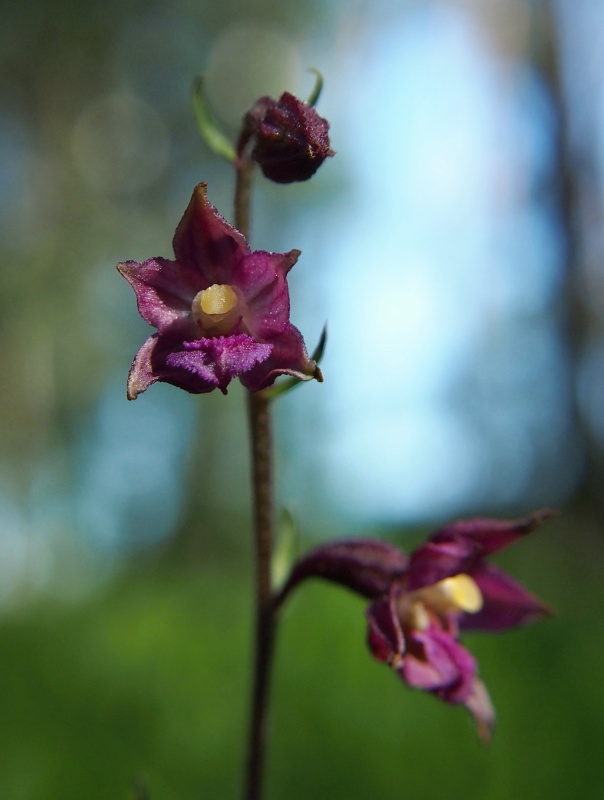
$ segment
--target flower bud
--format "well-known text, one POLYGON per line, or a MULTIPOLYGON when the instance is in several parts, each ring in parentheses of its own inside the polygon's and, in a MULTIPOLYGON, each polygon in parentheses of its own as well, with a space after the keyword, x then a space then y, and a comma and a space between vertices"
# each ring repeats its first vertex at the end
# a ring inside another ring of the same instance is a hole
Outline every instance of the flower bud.
POLYGON ((329 123, 324 118, 320 117, 312 106, 300 100, 290 93, 285 91, 277 101, 269 97, 261 97, 245 115, 243 133, 239 143, 239 153, 251 137, 255 136, 255 144, 250 156, 259 164, 265 177, 279 183, 287 183, 307 180, 312 176, 327 157, 335 155, 330 146, 328 133, 329 123))

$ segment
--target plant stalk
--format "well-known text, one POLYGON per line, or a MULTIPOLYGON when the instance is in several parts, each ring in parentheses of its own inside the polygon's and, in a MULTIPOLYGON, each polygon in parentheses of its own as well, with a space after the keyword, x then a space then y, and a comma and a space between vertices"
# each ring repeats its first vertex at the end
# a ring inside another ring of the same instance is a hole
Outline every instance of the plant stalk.
POLYGON ((275 630, 275 608, 271 587, 271 561, 273 520, 270 412, 270 400, 260 394, 249 393, 249 417, 251 440, 254 505, 254 522, 256 553, 256 612, 254 674, 252 688, 244 800, 260 800, 262 793, 262 783, 265 754, 268 700, 275 630))
MULTIPOLYGON (((255 648, 244 785, 243 800, 261 800, 265 757, 268 702, 275 631, 276 616, 271 584, 271 564, 274 520, 273 499, 272 442, 270 412, 271 400, 260 392, 248 394, 248 416, 250 431, 256 575, 255 648)), ((253 162, 241 152, 236 161, 235 225, 245 237, 249 239, 251 185, 253 162)))

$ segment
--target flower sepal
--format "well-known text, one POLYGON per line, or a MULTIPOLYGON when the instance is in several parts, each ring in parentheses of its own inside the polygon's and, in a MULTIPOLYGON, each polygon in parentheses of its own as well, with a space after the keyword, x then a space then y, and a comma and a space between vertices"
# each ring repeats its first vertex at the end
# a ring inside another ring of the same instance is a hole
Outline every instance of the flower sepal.
POLYGON ((263 391, 265 396, 271 398, 285 394, 300 384, 300 383, 313 378, 319 383, 323 382, 323 376, 319 364, 324 354, 327 338, 327 326, 325 325, 323 329, 318 343, 310 358, 312 373, 303 377, 292 377, 275 384, 271 387, 263 391))
POLYGON ((328 543, 314 549, 296 563, 280 595, 280 601, 283 602, 288 594, 303 581, 309 578, 321 578, 349 588, 367 598, 374 598, 387 592, 394 581, 402 578, 408 566, 408 557, 394 546, 382 541, 369 539, 351 539, 328 543))

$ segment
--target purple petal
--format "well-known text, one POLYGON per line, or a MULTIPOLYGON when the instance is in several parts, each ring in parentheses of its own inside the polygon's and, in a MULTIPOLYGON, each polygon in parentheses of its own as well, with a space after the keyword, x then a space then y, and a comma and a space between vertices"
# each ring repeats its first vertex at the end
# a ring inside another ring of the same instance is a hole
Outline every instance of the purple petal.
POLYGON ((476 544, 470 540, 460 538, 452 541, 436 542, 429 540, 412 553, 405 587, 410 591, 432 585, 446 578, 465 572, 471 571, 474 567, 478 550, 476 544))
POLYGON ((286 274, 296 262, 300 251, 294 250, 285 254, 279 254, 257 251, 249 254, 237 264, 233 271, 232 280, 237 287, 246 305, 245 324, 250 334, 257 340, 267 341, 284 332, 289 324, 290 305, 286 274))
POLYGON ((129 400, 134 400, 137 396, 145 391, 152 384, 161 379, 159 375, 153 370, 152 363, 153 354, 158 342, 158 334, 156 334, 147 339, 137 353, 132 363, 127 380, 127 396, 129 400))
POLYGON ((405 682, 411 687, 430 692, 443 701, 455 705, 465 705, 472 715, 479 735, 484 742, 488 742, 495 722, 495 713, 485 686, 476 676, 476 662, 472 655, 447 631, 434 622, 426 630, 412 630, 406 634, 406 643, 396 612, 396 590, 392 590, 389 597, 383 597, 373 602, 367 612, 369 624, 368 643, 374 657, 393 666, 405 682))
POLYGON ((366 616, 369 624, 367 642, 373 656, 378 660, 386 662, 396 668, 401 660, 405 649, 405 641, 396 610, 394 593, 390 591, 389 595, 380 598, 371 603, 366 612, 366 616))
POLYGON ((485 744, 490 741, 496 718, 495 710, 491 702, 487 689, 481 680, 475 678, 469 695, 466 699, 464 704, 471 714, 475 722, 478 734, 481 739, 485 744))
POLYGON ((453 523, 438 530, 431 538, 432 543, 456 542, 463 540, 474 543, 479 548, 479 552, 482 557, 487 556, 504 548, 518 539, 528 534, 544 521, 556 515, 551 509, 542 509, 524 518, 511 521, 504 521, 493 519, 477 518, 453 523))
POLYGON ((160 381, 169 383, 192 393, 200 393, 210 391, 216 387, 216 382, 203 381, 195 374, 169 365, 167 360, 174 350, 182 347, 183 334, 179 335, 178 326, 174 326, 169 333, 156 333, 145 342, 136 355, 132 364, 128 378, 127 387, 127 393, 128 399, 133 400, 155 382, 160 381))
POLYGON ((501 630, 537 621, 551 615, 552 610, 545 604, 507 574, 492 564, 483 563, 470 574, 483 594, 484 606, 478 613, 461 615, 460 626, 465 629, 501 630))
POLYGON ((282 600, 298 584, 305 579, 315 577, 331 581, 346 587, 368 598, 374 598, 387 593, 392 583, 403 575, 407 567, 408 557, 392 545, 377 540, 361 539, 352 539, 328 544, 314 549, 297 562, 281 594, 282 600))
POLYGON ((282 334, 271 340, 273 347, 270 357, 241 377, 241 381, 246 388, 251 391, 258 391, 271 385, 279 375, 285 374, 304 380, 315 378, 320 382, 323 378, 316 362, 309 358, 303 339, 297 328, 289 324, 282 334))
POLYGON ((197 269, 207 281, 207 286, 214 284, 232 284, 233 267, 249 253, 249 247, 243 235, 226 221, 207 200, 205 183, 201 183, 195 188, 190 202, 176 230, 173 242, 174 253, 178 262, 197 269))
POLYGON ((476 663, 472 655, 448 633, 439 628, 435 623, 425 630, 413 630, 410 637, 407 637, 407 652, 399 671, 404 680, 411 686, 436 693, 440 699, 453 704, 463 703, 470 693, 476 670, 476 663))
POLYGON ((239 334, 227 337, 206 338, 184 343, 183 349, 167 355, 166 362, 169 367, 196 376, 200 383, 200 391, 210 391, 204 386, 218 387, 224 394, 231 379, 246 372, 255 365, 267 359, 273 349, 271 344, 257 343, 247 334, 239 334))
POLYGON ((168 327, 191 313, 191 304, 197 292, 207 287, 201 275, 187 265, 161 258, 153 258, 141 263, 130 261, 118 264, 117 268, 135 290, 139 313, 146 322, 162 331, 168 327))

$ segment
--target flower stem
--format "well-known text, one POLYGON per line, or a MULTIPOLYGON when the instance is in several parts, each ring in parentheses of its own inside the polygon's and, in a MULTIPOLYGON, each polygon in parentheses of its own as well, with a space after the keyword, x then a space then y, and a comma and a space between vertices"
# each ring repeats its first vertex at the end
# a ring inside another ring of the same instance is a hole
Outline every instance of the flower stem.
POLYGON ((270 414, 270 400, 260 394, 249 393, 249 420, 250 424, 254 504, 254 521, 256 552, 256 618, 254 672, 250 717, 244 800, 261 800, 262 784, 268 698, 275 629, 275 609, 272 594, 270 573, 273 523, 270 414))
POLYGON ((245 155, 241 155, 237 157, 236 166, 236 177, 234 219, 235 227, 249 240, 250 228, 250 207, 252 175, 254 165, 250 158, 245 155))
MULTIPOLYGON (((256 604, 254 669, 247 746, 247 756, 243 800, 261 800, 269 687, 272 662, 276 617, 271 585, 271 563, 274 513, 273 506, 272 445, 270 412, 271 400, 260 392, 248 394, 248 415, 250 427, 254 529, 256 564, 256 604)), ((240 153, 236 162, 235 225, 245 237, 249 239, 251 183, 253 163, 244 153, 240 153)))

